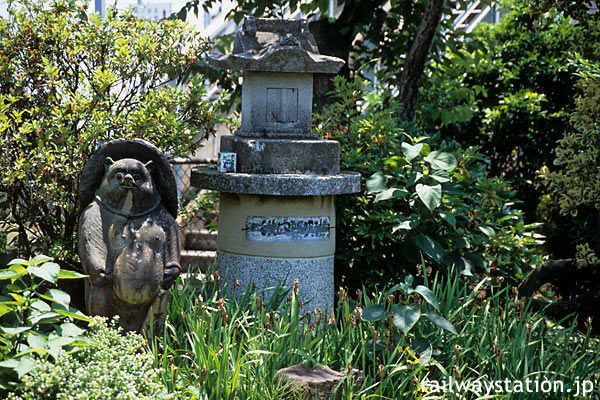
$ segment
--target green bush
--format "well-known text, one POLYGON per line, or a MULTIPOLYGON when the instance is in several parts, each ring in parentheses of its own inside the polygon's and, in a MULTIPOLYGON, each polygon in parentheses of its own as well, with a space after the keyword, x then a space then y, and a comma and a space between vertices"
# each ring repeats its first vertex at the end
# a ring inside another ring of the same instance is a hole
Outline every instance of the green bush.
POLYGON ((70 295, 55 287, 60 279, 77 279, 85 276, 75 272, 63 270, 47 256, 40 255, 28 260, 16 259, 10 262, 8 267, 0 269, 0 280, 3 284, 0 294, 0 394, 12 388, 21 377, 34 367, 34 356, 43 360, 51 357, 56 359, 61 351, 73 351, 78 348, 82 348, 90 344, 82 335, 83 331, 72 322, 76 320, 88 322, 89 318, 70 305, 70 295))
POLYGON ((33 369, 22 378, 22 383, 15 392, 8 395, 8 399, 14 400, 65 399, 95 399, 99 400, 112 399, 128 400, 173 398, 174 394, 168 394, 166 388, 160 383, 158 371, 153 368, 153 356, 146 349, 144 340, 140 335, 130 332, 125 335, 114 319, 109 326, 104 319, 97 317, 92 320, 85 335, 93 344, 76 352, 60 352, 54 361, 36 358, 33 369))
POLYGON ((490 173, 496 176, 503 174, 518 191, 530 219, 534 217, 541 192, 536 185, 536 171, 552 162, 554 144, 562 135, 568 125, 568 114, 574 108, 575 80, 565 67, 569 51, 576 46, 581 27, 554 7, 545 14, 532 12, 533 1, 504 1, 502 7, 507 11, 498 24, 480 24, 457 51, 448 53, 443 62, 432 66, 432 77, 425 82, 426 88, 423 92, 421 118, 428 129, 440 129, 442 137, 457 140, 464 145, 480 145, 490 164, 490 173))
POLYGON ((337 271, 355 284, 361 281, 369 283, 399 279, 406 274, 415 272, 415 266, 421 263, 421 252, 427 256, 426 266, 453 267, 465 274, 486 273, 502 275, 514 283, 542 260, 534 248, 541 242, 532 231, 535 225, 525 225, 521 211, 515 208, 514 192, 508 190, 509 184, 501 179, 489 177, 482 155, 477 152, 477 148, 461 148, 455 143, 440 141, 438 137, 419 136, 413 127, 401 124, 393 117, 394 105, 384 107, 378 100, 362 97, 360 82, 348 83, 336 78, 336 95, 341 101, 331 106, 316 120, 317 130, 322 136, 339 140, 341 144, 341 161, 343 169, 361 172, 363 179, 363 192, 357 196, 348 196, 338 199, 337 244, 337 271), (356 111, 359 100, 369 106, 362 115, 356 111))
POLYGON ((569 55, 576 50, 596 60, 599 30, 598 13, 589 13, 586 2, 506 0, 499 5, 503 18, 498 24, 480 24, 454 49, 447 49, 443 60, 432 63, 430 73, 421 93, 421 107, 418 120, 427 131, 440 131, 443 138, 456 140, 464 146, 477 145, 486 156, 491 176, 502 176, 511 182, 511 187, 517 191, 528 222, 535 220, 545 222, 544 233, 548 238, 546 252, 556 258, 573 256, 574 245, 589 238, 585 221, 560 217, 556 197, 542 183, 537 174, 540 169, 552 165, 556 143, 569 128, 569 116, 575 109, 575 100, 578 93, 577 80, 568 64, 569 55))
POLYGON ((200 140, 212 132, 215 125, 220 119, 215 112, 221 102, 221 97, 209 102, 204 97, 202 77, 196 76, 188 83, 185 91, 175 88, 209 47, 192 28, 177 20, 150 21, 139 19, 127 12, 121 13, 110 7, 103 19, 97 13, 87 14, 87 2, 78 0, 57 0, 37 1, 23 0, 11 2, 10 19, 0 19, 0 254, 5 252, 7 246, 16 246, 21 256, 28 256, 35 251, 41 251, 72 267, 76 267, 78 262, 75 245, 78 212, 76 208, 79 173, 90 154, 101 144, 115 138, 143 138, 153 143, 169 156, 183 155, 198 148, 200 140), (17 243, 7 243, 15 234, 17 243))
MULTIPOLYGON (((583 227, 588 229, 590 237, 597 237, 600 205, 600 169, 599 165, 600 157, 600 64, 594 63, 579 57, 574 63, 578 68, 578 74, 581 79, 578 85, 582 94, 576 98, 576 110, 571 116, 572 129, 564 134, 563 138, 558 141, 554 163, 556 166, 551 173, 549 168, 544 168, 541 173, 547 178, 546 182, 558 200, 561 213, 577 219, 587 219, 587 224, 583 227)), ((592 246, 597 251, 600 244, 597 240, 592 246)))

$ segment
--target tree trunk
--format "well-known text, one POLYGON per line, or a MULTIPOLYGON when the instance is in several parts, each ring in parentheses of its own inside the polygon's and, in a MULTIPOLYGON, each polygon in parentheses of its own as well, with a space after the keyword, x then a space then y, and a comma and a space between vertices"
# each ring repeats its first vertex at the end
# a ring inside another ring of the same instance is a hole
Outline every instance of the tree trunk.
POLYGON ((398 97, 401 102, 402 107, 397 115, 401 120, 408 121, 414 120, 417 102, 418 92, 420 85, 420 79, 423 73, 430 49, 442 18, 445 4, 445 0, 429 0, 422 20, 413 43, 407 55, 400 81, 399 93, 398 97))

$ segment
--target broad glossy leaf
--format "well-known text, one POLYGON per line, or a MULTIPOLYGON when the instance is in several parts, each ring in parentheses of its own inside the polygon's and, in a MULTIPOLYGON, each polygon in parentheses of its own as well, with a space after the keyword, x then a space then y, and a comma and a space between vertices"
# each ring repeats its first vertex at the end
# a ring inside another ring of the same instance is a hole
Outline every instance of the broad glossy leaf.
POLYGON ((2 362, 0 362, 0 367, 9 368, 17 372, 19 379, 26 374, 31 371, 32 371, 35 365, 33 359, 28 356, 24 356, 18 359, 16 357, 2 362))
POLYGON ((390 188, 376 195, 374 202, 378 202, 381 201, 395 198, 399 198, 407 196, 409 193, 407 190, 398 188, 390 188))
POLYGON ((419 285, 415 287, 415 289, 411 292, 415 292, 421 295, 430 305, 436 309, 439 309, 439 304, 438 300, 433 292, 428 288, 422 285, 419 285))
POLYGON ((62 290, 56 289, 50 289, 43 295, 38 295, 42 298, 68 307, 70 303, 70 295, 62 290))
POLYGON ((51 312, 43 312, 36 315, 29 319, 29 323, 32 325, 35 325, 42 322, 45 323, 56 322, 65 317, 57 312, 49 311, 51 312))
POLYGON ((20 295, 16 293, 12 293, 12 292, 8 294, 19 304, 22 304, 24 302, 24 298, 20 295))
POLYGON ((386 296, 398 290, 402 291, 404 293, 408 293, 410 287, 408 287, 406 283, 400 283, 393 286, 386 292, 386 296))
POLYGON ((386 349, 387 347, 384 341, 380 338, 376 339, 377 340, 373 344, 373 340, 369 340, 365 341, 365 348, 367 352, 372 353, 376 351, 382 351, 386 349))
POLYGON ((29 273, 42 279, 52 283, 56 283, 57 281, 60 268, 58 264, 50 262, 47 262, 39 266, 35 266, 31 265, 27 269, 29 273))
POLYGON ((73 337, 64 337, 60 336, 62 337, 56 337, 48 340, 47 342, 48 346, 57 346, 62 347, 66 345, 68 345, 72 343, 77 339, 73 337))
POLYGON ((444 253, 443 248, 440 244, 428 236, 424 235, 420 235, 415 238, 417 246, 433 259, 437 262, 441 262, 444 253))
POLYGON ((451 226, 454 228, 456 228, 456 220, 454 216, 449 212, 445 210, 439 210, 440 217, 445 221, 451 226))
POLYGON ((415 222, 405 217, 398 217, 394 222, 393 228, 392 229, 392 233, 393 233, 399 230, 410 230, 414 228, 413 223, 415 222))
POLYGON ((380 172, 377 172, 368 179, 366 183, 367 191, 371 193, 377 193, 381 192, 385 190, 387 186, 388 178, 380 172))
POLYGON ((83 321, 90 322, 91 318, 87 316, 78 310, 70 306, 68 310, 62 309, 54 309, 57 313, 76 319, 83 321))
POLYGON ((441 328, 449 331, 457 335, 458 335, 458 333, 453 325, 446 319, 440 315, 432 311, 426 311, 425 316, 429 319, 437 326, 441 328))
MULTIPOLYGON (((11 312, 17 309, 17 304, 7 304, 6 302, 2 302, 1 304, 0 302, 0 316, 11 312)), ((14 303, 16 302, 11 302, 14 303)))
POLYGON ((82 335, 85 331, 86 330, 80 328, 74 324, 70 322, 65 322, 60 325, 60 334, 63 336, 72 337, 76 337, 82 335))
POLYGON ((9 270, 17 272, 20 276, 26 275, 27 274, 27 270, 24 266, 19 264, 16 264, 9 267, 9 270))
POLYGON ((431 360, 433 353, 433 348, 431 344, 427 340, 423 338, 415 338, 411 343, 411 349, 418 357, 420 364, 425 364, 431 360))
POLYGON ((490 227, 486 225, 482 225, 484 226, 478 226, 478 229, 482 232, 487 236, 491 238, 492 237, 495 235, 495 231, 490 227))
POLYGON ((8 264, 8 266, 17 265, 24 265, 28 266, 31 265, 31 262, 28 262, 30 261, 19 258, 11 260, 8 264))
POLYGON ((449 174, 446 171, 442 170, 434 170, 429 176, 433 179, 440 183, 445 183, 450 182, 451 178, 450 180, 449 174))
POLYGON ((362 309, 362 320, 367 321, 378 321, 383 319, 387 317, 387 313, 382 305, 376 305, 372 306, 362 309))
POLYGON ((17 335, 21 333, 25 332, 33 328, 29 326, 24 326, 22 327, 0 327, 0 330, 9 335, 17 335))
POLYGON ((47 339, 43 336, 39 334, 33 332, 29 332, 27 336, 27 342, 29 345, 31 349, 45 349, 47 345, 47 339))
POLYGON ((421 313, 420 307, 416 304, 412 304, 408 305, 394 305, 391 310, 393 313, 393 323, 396 327, 404 332, 404 334, 408 334, 408 333, 420 318, 421 313))
POLYGON ((410 187, 411 186, 417 182, 422 178, 423 174, 419 172, 413 172, 409 177, 409 178, 406 183, 406 187, 410 187))
POLYGON ((43 312, 52 310, 49 304, 39 299, 35 299, 31 304, 31 306, 32 308, 43 312))
POLYGON ((410 161, 417 157, 421 151, 423 147, 423 143, 420 143, 413 145, 406 143, 402 143, 401 148, 402 152, 408 161, 410 161))
POLYGON ((432 151, 425 157, 425 161, 429 162, 432 168, 442 170, 450 170, 456 168, 457 164, 457 161, 454 155, 450 153, 438 151, 432 151))
POLYGON ((38 265, 43 263, 46 262, 54 260, 52 259, 54 258, 44 255, 37 255, 32 261, 34 265, 38 265))
POLYGON ((58 277, 58 279, 75 279, 84 278, 88 276, 89 275, 82 274, 78 272, 74 271, 66 270, 60 270, 58 277))
POLYGON ((421 184, 416 184, 416 191, 418 196, 428 209, 433 212, 441 203, 442 191, 441 185, 436 185, 432 186, 421 184))
POLYGON ((20 274, 17 272, 12 270, 6 269, 0 271, 0 280, 15 279, 20 277, 20 274))

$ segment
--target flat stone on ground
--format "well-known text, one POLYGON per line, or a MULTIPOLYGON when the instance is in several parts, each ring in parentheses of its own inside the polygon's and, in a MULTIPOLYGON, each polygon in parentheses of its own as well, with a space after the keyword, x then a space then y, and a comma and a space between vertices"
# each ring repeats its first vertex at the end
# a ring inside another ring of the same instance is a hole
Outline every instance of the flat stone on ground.
MULTIPOLYGON (((311 399, 315 398, 320 399, 331 399, 338 386, 341 386, 337 391, 335 398, 340 398, 342 390, 342 385, 341 381, 347 377, 347 373, 338 372, 333 370, 327 366, 318 366, 310 368, 301 364, 298 364, 293 366, 279 370, 276 374, 277 378, 284 379, 290 382, 291 386, 294 390, 306 395, 311 399)), ((364 377, 362 372, 352 368, 350 379, 352 379, 354 384, 354 390, 359 389, 362 384, 364 377)))

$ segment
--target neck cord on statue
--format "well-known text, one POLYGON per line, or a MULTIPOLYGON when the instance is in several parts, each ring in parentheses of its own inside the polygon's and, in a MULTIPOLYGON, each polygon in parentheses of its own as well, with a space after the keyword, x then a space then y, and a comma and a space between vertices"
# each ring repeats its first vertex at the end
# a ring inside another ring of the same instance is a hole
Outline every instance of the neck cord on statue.
POLYGON ((147 210, 140 213, 125 213, 120 210, 113 207, 108 204, 101 199, 99 195, 96 195, 95 198, 98 203, 105 208, 111 212, 118 215, 122 216, 126 218, 135 218, 143 216, 148 214, 154 211, 159 206, 161 202, 161 198, 159 197, 156 202, 152 207, 147 210))

